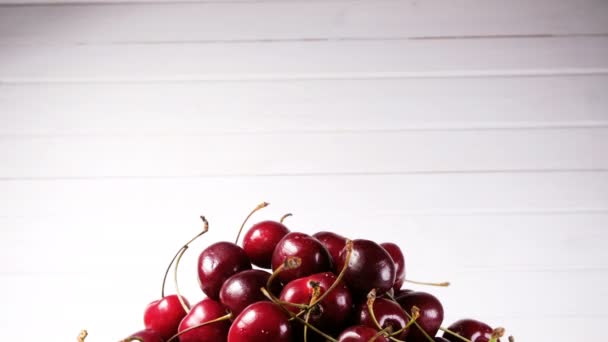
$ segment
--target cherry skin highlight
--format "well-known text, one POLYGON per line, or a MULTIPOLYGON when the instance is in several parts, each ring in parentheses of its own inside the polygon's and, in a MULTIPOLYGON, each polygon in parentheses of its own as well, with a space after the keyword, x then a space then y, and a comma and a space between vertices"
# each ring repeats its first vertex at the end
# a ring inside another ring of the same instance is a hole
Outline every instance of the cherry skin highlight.
POLYGON ((287 313, 281 307, 271 302, 266 301, 255 303, 249 306, 239 314, 232 324, 229 331, 227 342, 292 342, 292 331, 287 313))
POLYGON ((329 253, 325 247, 315 238, 303 233, 295 232, 291 232, 283 237, 277 245, 273 253, 272 262, 272 268, 275 270, 282 265, 287 258, 295 256, 301 258, 301 264, 299 267, 282 271, 278 274, 278 278, 285 284, 295 279, 317 273, 330 271, 331 267, 331 262, 329 253))
MULTIPOLYGON (((345 281, 354 296, 365 296, 371 289, 376 289, 377 295, 381 295, 393 287, 396 273, 394 261, 386 250, 371 240, 358 239, 353 241, 352 254, 345 275, 345 281)), ((340 254, 338 269, 342 269, 344 265, 347 253, 344 249, 340 254)))
POLYGON ((367 326, 358 325, 356 326, 352 326, 346 329, 339 335, 338 340, 340 342, 367 342, 371 341, 376 342, 389 342, 389 339, 383 336, 377 336, 378 330, 372 328, 367 326), (377 337, 373 340, 371 339, 377 337))
POLYGON ((347 238, 332 232, 324 231, 316 233, 312 235, 322 243, 325 246, 329 253, 331 257, 332 265, 332 270, 337 273, 339 272, 338 265, 339 264, 340 252, 344 249, 347 239, 347 238))
POLYGON ((250 259, 252 264, 262 268, 271 269, 272 255, 274 250, 279 241, 290 232, 288 228, 281 223, 274 221, 262 221, 252 226, 245 234, 243 240, 243 248, 250 259))
POLYGON ((402 287, 405 280, 406 273, 405 272, 405 259, 403 254, 399 246, 393 243, 388 242, 380 244, 388 253, 392 258, 396 268, 396 273, 395 282, 393 286, 393 290, 398 290, 402 287))
MULTIPOLYGON (((493 330, 490 326, 482 322, 472 319, 463 319, 453 323, 447 329, 463 337, 468 339, 473 342, 487 342, 491 339, 493 330)), ((462 342, 462 340, 457 337, 450 334, 444 331, 443 337, 451 342, 462 342)))
MULTIPOLYGON (((155 331, 157 333, 161 336, 163 340, 168 340, 169 338, 177 333, 178 326, 187 313, 182 306, 177 295, 170 295, 158 300, 154 301, 149 304, 145 310, 144 315, 144 324, 146 329, 155 331)), ((185 298, 183 299, 188 307, 190 306, 185 298)))
MULTIPOLYGON (((256 302, 268 300, 259 289, 265 286, 271 275, 267 272, 262 270, 245 270, 234 275, 227 279, 220 291, 220 302, 225 305, 235 317, 241 313, 246 307, 256 302)), ((271 291, 274 295, 278 295, 281 290, 279 282, 273 282, 271 291)))
POLYGON ((215 342, 226 341, 226 338, 230 324, 228 320, 216 322, 195 328, 194 327, 200 324, 225 316, 227 312, 221 304, 211 299, 206 298, 194 306, 186 317, 181 322, 178 329, 180 333, 189 328, 193 329, 184 333, 179 336, 179 342, 215 342))
MULTIPOLYGON (((395 332, 406 326, 409 320, 406 314, 400 305, 388 299, 382 298, 376 298, 373 304, 373 311, 376 319, 380 325, 383 330, 391 325, 392 331, 395 332)), ((377 327, 371 316, 366 302, 358 306, 356 310, 356 323, 362 325, 374 328, 378 328, 377 327)), ((402 340, 406 338, 410 329, 410 327, 395 337, 402 340)))
POLYGON ((423 292, 410 292, 403 295, 397 300, 402 307, 406 312, 411 313, 412 307, 416 306, 419 309, 420 315, 416 321, 419 324, 410 328, 410 332, 407 339, 414 342, 421 342, 428 341, 425 335, 420 329, 421 328, 430 336, 435 336, 443 321, 444 315, 443 307, 439 300, 431 294, 423 292))
POLYGON ((162 338, 160 334, 157 332, 153 330, 149 329, 145 329, 137 332, 131 335, 127 338, 121 341, 134 341, 141 342, 139 341, 146 342, 165 342, 166 340, 162 338))
POLYGON ((207 247, 200 255, 198 261, 198 277, 200 286, 204 293, 211 299, 218 300, 221 287, 228 278, 237 273, 244 270, 250 270, 252 267, 249 258, 243 249, 234 243, 226 242, 218 242, 207 247))

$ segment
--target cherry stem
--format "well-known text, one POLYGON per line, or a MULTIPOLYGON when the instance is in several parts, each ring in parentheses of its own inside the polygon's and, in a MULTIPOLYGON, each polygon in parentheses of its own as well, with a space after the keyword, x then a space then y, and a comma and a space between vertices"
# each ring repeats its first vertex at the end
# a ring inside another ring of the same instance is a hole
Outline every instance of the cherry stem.
POLYGON ((77 337, 77 342, 85 342, 85 340, 88 335, 88 334, 87 330, 83 329, 83 331, 82 329, 77 337))
POLYGON ((440 327, 439 330, 443 331, 451 335, 456 337, 461 340, 467 342, 472 342, 472 341, 446 328, 442 327, 440 327))
POLYGON ((376 326, 378 330, 382 330, 383 328, 382 327, 375 316, 375 313, 373 309, 373 306, 376 299, 376 291, 377 290, 373 289, 368 293, 367 298, 367 305, 368 311, 373 322, 376 326))
POLYGON ((411 316, 407 315, 409 317, 409 321, 405 326, 391 334, 391 336, 395 336, 400 334, 407 329, 413 324, 417 322, 416 321, 420 316, 420 310, 417 306, 413 306, 411 310, 412 310, 412 314, 411 316))
POLYGON ((377 338, 381 336, 388 337, 392 332, 392 325, 391 327, 390 325, 385 328, 377 332, 368 342, 372 342, 376 341, 377 338))
POLYGON ((232 313, 229 313, 225 315, 209 321, 205 322, 199 324, 188 328, 172 336, 167 342, 170 342, 176 339, 183 334, 184 334, 192 330, 211 324, 227 320, 234 318, 233 317, 232 313))
MULTIPOLYGON (((410 320, 414 322, 414 324, 419 330, 427 339, 430 342, 435 342, 435 341, 417 322, 417 321, 412 319, 412 315, 411 317, 407 312, 408 311, 403 310, 403 311, 410 320)), ((395 303, 400 305, 401 306, 397 300, 391 295, 387 293, 385 295, 392 301, 395 303)))
POLYGON ((492 333, 491 338, 489 341, 490 342, 497 342, 499 338, 500 338, 504 335, 505 329, 501 327, 497 327, 499 328, 495 328, 492 333))
POLYGON ((287 270, 294 269, 300 267, 300 266, 302 262, 301 258, 300 258, 296 256, 288 256, 284 261, 271 275, 267 281, 266 286, 266 287, 270 292, 270 289, 274 280, 283 270, 287 270))
POLYGON ((242 224, 238 232, 235 242, 235 244, 238 244, 239 239, 242 232, 246 223, 251 216, 257 211, 266 207, 270 204, 266 202, 261 202, 263 203, 258 204, 249 214, 245 219, 242 224))
POLYGON ((188 248, 189 244, 196 240, 198 238, 206 233, 207 233, 208 229, 209 229, 209 225, 207 221, 204 216, 200 216, 201 220, 202 220, 204 225, 203 230, 195 236, 184 245, 180 248, 171 261, 166 270, 164 276, 162 284, 161 294, 161 298, 165 298, 165 291, 166 281, 168 277, 169 272, 171 268, 178 256, 182 251, 183 250, 188 248))
POLYGON ((406 282, 419 285, 431 286, 442 287, 446 287, 450 286, 450 282, 443 282, 437 283, 427 282, 423 282, 412 280, 406 279, 405 282, 406 282))
MULTIPOLYGON (((310 315, 312 310, 311 309, 315 300, 319 297, 320 293, 320 288, 319 283, 315 282, 311 282, 311 284, 313 288, 313 293, 309 302, 309 308, 306 313, 305 321, 307 324, 309 323, 310 315)), ((304 338, 304 342, 307 342, 308 325, 305 325, 304 326, 304 331, 303 329, 304 338)))
POLYGON ((322 301, 324 299, 338 286, 344 277, 350 261, 352 253, 353 245, 352 240, 347 240, 344 248, 346 249, 347 253, 345 259, 344 265, 341 271, 335 280, 332 284, 322 295, 312 302, 311 301, 310 307, 311 307, 322 301))
POLYGON ((179 264, 183 255, 186 251, 188 248, 188 246, 185 246, 180 252, 178 256, 175 264, 174 273, 174 284, 177 296, 180 303, 186 313, 190 313, 190 309, 188 306, 185 302, 179 290, 178 280, 177 273, 179 264))
POLYGON ((293 216, 293 214, 291 213, 286 213, 286 214, 282 216, 279 222, 282 224, 287 217, 293 216))
POLYGON ((267 297, 272 303, 279 305, 280 308, 293 319, 295 319, 320 335, 330 342, 340 342, 323 332, 311 324, 302 319, 289 310, 288 310, 278 302, 274 296, 265 288, 261 288, 263 295, 267 297))

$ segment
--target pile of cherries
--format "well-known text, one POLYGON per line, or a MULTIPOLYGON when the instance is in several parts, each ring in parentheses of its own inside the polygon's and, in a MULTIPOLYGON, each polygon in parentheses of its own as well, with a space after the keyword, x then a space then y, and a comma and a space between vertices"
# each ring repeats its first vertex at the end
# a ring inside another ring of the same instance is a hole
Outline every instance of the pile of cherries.
MULTIPOLYGON (((482 322, 471 319, 462 319, 446 328, 442 327, 444 312, 441 302, 431 294, 402 288, 406 281, 404 256, 400 247, 393 243, 379 243, 363 239, 351 240, 332 232, 322 231, 311 236, 300 232, 292 232, 282 223, 289 213, 278 221, 263 221, 251 226, 244 236, 242 245, 225 241, 212 244, 200 253, 198 260, 198 276, 200 288, 207 297, 193 306, 179 294, 176 275, 179 262, 191 242, 208 231, 209 225, 203 216, 204 230, 183 246, 172 260, 165 274, 162 297, 148 305, 144 314, 145 329, 135 333, 122 341, 161 342, 280 342, 284 341, 379 342, 395 341, 424 342, 444 341, 455 342, 497 342, 504 332, 503 328, 494 329, 482 322), (164 295, 164 289, 168 273, 174 264, 176 294, 164 295), (436 336, 439 331, 443 332, 442 337, 436 336)), ((269 204, 261 203, 248 215, 239 232, 236 241, 251 215, 269 204)), ((447 286, 447 282, 433 285, 447 286)))

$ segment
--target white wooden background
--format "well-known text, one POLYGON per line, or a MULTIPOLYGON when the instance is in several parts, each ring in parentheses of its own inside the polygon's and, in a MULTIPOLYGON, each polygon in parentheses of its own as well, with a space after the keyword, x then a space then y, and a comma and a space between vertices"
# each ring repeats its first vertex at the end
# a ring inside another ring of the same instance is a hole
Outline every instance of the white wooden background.
POLYGON ((504 326, 521 341, 578 341, 604 338, 608 291, 608 0, 526 0, 228 1, 44 1, 0 0, 0 289, 4 294, 0 311, 1 339, 20 341, 73 341, 80 328, 89 328, 89 341, 114 341, 141 328, 143 307, 158 296, 163 269, 177 248, 200 228, 199 213, 211 218, 211 233, 185 256, 180 277, 183 291, 194 303, 202 297, 194 276, 197 253, 212 241, 233 238, 243 216, 262 199, 273 203, 255 219, 276 218, 290 210, 289 226, 308 233, 327 228, 351 236, 396 241, 405 248, 409 278, 453 282, 449 289, 428 289, 444 301, 447 323, 466 316, 504 326))

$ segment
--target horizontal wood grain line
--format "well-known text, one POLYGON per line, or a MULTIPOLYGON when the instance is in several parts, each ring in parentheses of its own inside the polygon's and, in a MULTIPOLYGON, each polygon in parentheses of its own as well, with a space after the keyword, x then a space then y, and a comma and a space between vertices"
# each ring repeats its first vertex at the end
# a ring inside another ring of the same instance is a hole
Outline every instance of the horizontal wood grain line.
POLYGON ((5 82, 58 81, 180 80, 203 79, 212 80, 354 78, 419 77, 451 77, 501 75, 551 75, 608 73, 608 36, 595 38, 470 40, 460 41, 440 41, 335 42, 275 43, 271 50, 257 44, 217 45, 178 45, 170 48, 156 45, 132 46, 60 46, 49 49, 45 47, 13 46, 0 56, 0 80, 5 82))

